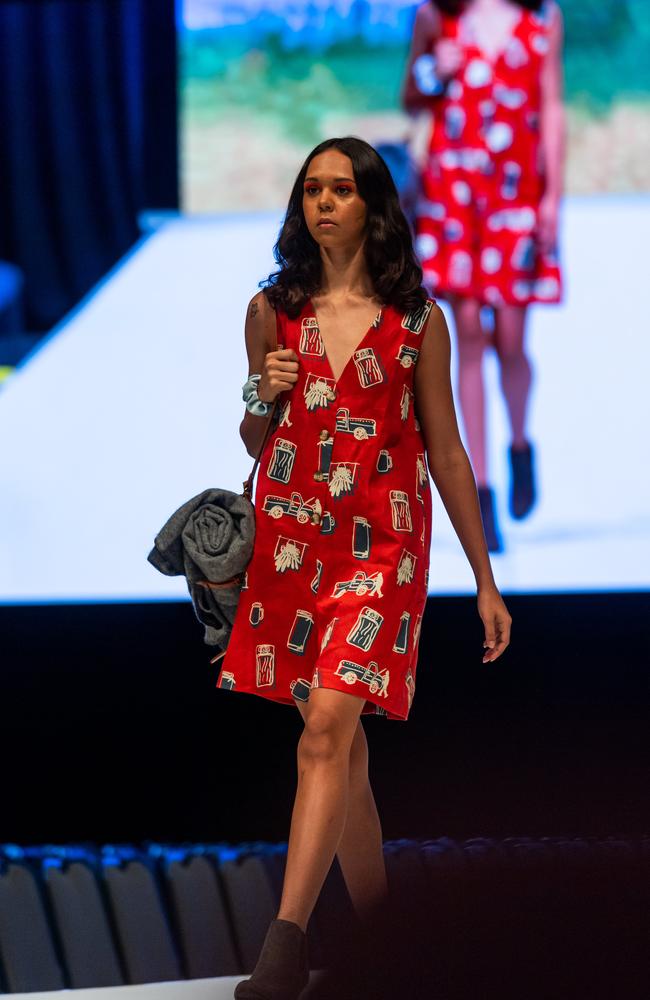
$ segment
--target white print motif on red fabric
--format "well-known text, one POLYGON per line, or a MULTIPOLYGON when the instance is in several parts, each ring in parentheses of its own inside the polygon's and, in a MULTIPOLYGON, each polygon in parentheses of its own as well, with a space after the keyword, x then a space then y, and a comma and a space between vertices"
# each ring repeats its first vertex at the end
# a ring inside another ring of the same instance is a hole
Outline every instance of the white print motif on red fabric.
POLYGON ((276 571, 280 573, 284 573, 288 570, 298 571, 302 565, 303 560, 308 544, 280 535, 277 539, 274 554, 274 559, 276 571))
POLYGON ((307 410, 311 411, 318 408, 327 408, 336 399, 335 382, 334 378, 329 378, 308 372, 303 389, 303 394, 307 410))
POLYGON ((428 473, 424 453, 417 453, 416 460, 416 496, 419 501, 423 502, 423 490, 427 489, 429 484, 428 473))
POLYGON ((401 586, 405 584, 409 584, 413 582, 415 571, 415 565, 418 557, 403 548, 397 568, 397 585, 401 586))
POLYGON ((353 516, 352 539, 352 553, 354 558, 362 560, 366 560, 370 557, 372 532, 370 523, 364 516, 353 516))
POLYGON ((316 572, 311 582, 310 587, 313 593, 316 594, 318 591, 320 583, 323 568, 323 564, 320 559, 316 559, 316 572))
POLYGON ((347 636, 346 641, 350 645, 355 646, 365 651, 370 649, 385 618, 377 611, 367 606, 362 608, 356 621, 347 636))
POLYGON ((363 571, 357 571, 350 580, 338 582, 335 585, 331 596, 338 599, 347 593, 351 593, 357 596, 371 596, 384 597, 381 589, 384 581, 383 575, 380 570, 371 574, 367 574, 363 571))
POLYGON ((383 697, 387 697, 389 678, 389 669, 381 670, 376 662, 372 661, 365 667, 351 660, 343 659, 338 664, 335 673, 341 677, 346 684, 353 685, 358 681, 367 685, 371 694, 378 694, 383 697))
POLYGON ((304 355, 319 357, 323 357, 325 352, 323 342, 318 325, 317 320, 312 317, 303 317, 301 325, 301 332, 299 346, 299 352, 304 355))
POLYGON ((305 501, 299 492, 293 491, 290 498, 271 494, 265 496, 262 506, 262 510, 274 519, 280 519, 285 515, 296 518, 299 524, 303 524, 310 521, 316 524, 320 523, 322 514, 322 505, 317 498, 312 497, 305 501))
POLYGON ((350 417, 350 413, 347 408, 341 407, 337 412, 335 430, 342 433, 351 433, 358 440, 366 440, 371 437, 375 437, 377 425, 375 419, 360 417, 350 417))
POLYGON ((400 402, 401 419, 404 423, 408 419, 409 409, 413 394, 409 388, 405 385, 404 385, 400 402))
POLYGON ((256 687, 275 687, 275 646, 272 644, 261 644, 256 646, 256 687))
POLYGON ((353 353, 353 359, 357 372, 359 383, 362 388, 369 388, 382 383, 386 381, 387 377, 386 373, 378 353, 372 348, 362 348, 353 353))
POLYGON ((229 671, 222 670, 217 687, 231 690, 235 688, 236 684, 235 674, 229 671))
POLYGON ((391 490, 389 494, 393 530, 401 532, 412 533, 412 523, 408 495, 405 491, 391 490))
POLYGON ((334 617, 329 623, 326 628, 323 637, 321 644, 320 650, 321 654, 325 648, 328 644, 331 638, 334 627, 339 618, 334 617))
POLYGON ((309 695, 312 685, 309 681, 303 678, 299 678, 297 679, 292 679, 289 686, 292 697, 298 701, 307 702, 309 699, 309 695))
POLYGON ((359 463, 353 462, 337 462, 331 464, 329 472, 329 481, 328 486, 330 493, 335 500, 353 494, 357 481, 358 475, 359 463))
POLYGON ((410 618, 410 612, 404 611, 401 616, 398 631, 392 648, 394 652, 405 655, 408 649, 410 618))
POLYGON ((287 426, 285 427, 291 428, 293 425, 289 418, 291 407, 291 401, 289 400, 284 403, 280 409, 280 415, 278 425, 280 427, 287 426))
POLYGON ((253 628, 257 628, 264 619, 264 609, 261 602, 253 602, 250 608, 249 615, 249 621, 253 628))
POLYGON ((416 363, 420 351, 407 345, 401 344, 396 360, 400 363, 403 368, 407 369, 416 363))
POLYGON ((292 652, 298 655, 303 655, 314 625, 313 615, 309 611, 298 609, 295 616, 287 641, 287 648, 292 652))
POLYGON ((401 323, 401 327, 415 334, 420 334, 426 323, 430 312, 434 303, 431 299, 427 299, 426 303, 422 306, 404 314, 401 323))
POLYGON ((317 442, 318 454, 318 465, 317 472, 313 479, 320 482, 327 482, 329 478, 329 474, 334 440, 327 429, 322 429, 319 434, 319 438, 317 442))
POLYGON ((393 466, 393 460, 388 450, 384 449, 381 449, 378 455, 376 465, 377 472, 381 474, 389 473, 393 466))
POLYGON ((274 442, 273 449, 267 472, 267 477, 285 484, 289 482, 295 459, 297 448, 296 444, 288 440, 281 438, 276 438, 274 442))
POLYGON ((418 644, 420 634, 422 619, 422 615, 417 613, 415 621, 413 632, 413 649, 415 650, 418 644))
POLYGON ((405 684, 407 688, 408 708, 410 710, 415 692, 415 682, 411 672, 410 667, 406 675, 405 680, 405 684))

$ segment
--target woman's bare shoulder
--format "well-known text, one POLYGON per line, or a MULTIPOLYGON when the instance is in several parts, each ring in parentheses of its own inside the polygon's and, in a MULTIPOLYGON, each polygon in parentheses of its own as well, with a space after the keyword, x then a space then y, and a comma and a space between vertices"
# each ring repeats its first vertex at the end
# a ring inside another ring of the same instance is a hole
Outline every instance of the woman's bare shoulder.
POLYGON ((261 320, 275 315, 275 310, 266 293, 266 289, 260 289, 252 296, 248 303, 247 310, 247 317, 251 319, 259 318, 261 320))
POLYGON ((272 350, 276 340, 276 311, 262 288, 254 294, 249 301, 246 309, 245 336, 249 349, 255 345, 263 344, 266 350, 272 350))

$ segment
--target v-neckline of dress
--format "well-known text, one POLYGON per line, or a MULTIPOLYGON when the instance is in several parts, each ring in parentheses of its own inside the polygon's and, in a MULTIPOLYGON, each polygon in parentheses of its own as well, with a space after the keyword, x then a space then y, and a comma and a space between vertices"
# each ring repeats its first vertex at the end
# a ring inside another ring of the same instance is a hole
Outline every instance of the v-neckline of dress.
MULTIPOLYGON (((470 25, 465 27, 465 34, 468 36, 467 41, 480 55, 483 60, 487 62, 490 66, 495 67, 504 56, 508 48, 512 42, 517 36, 524 21, 525 11, 520 9, 518 17, 514 20, 504 38, 502 44, 496 51, 494 55, 490 55, 479 42, 475 31, 470 25)), ((462 43, 466 44, 465 39, 462 43)))
POLYGON ((331 375, 336 386, 343 379, 356 353, 361 350, 374 329, 378 327, 384 314, 385 306, 381 307, 370 325, 348 357, 340 374, 337 379, 334 373, 321 331, 318 316, 312 298, 308 297, 308 307, 312 315, 316 322, 320 337, 323 351, 323 356, 328 366, 331 375))

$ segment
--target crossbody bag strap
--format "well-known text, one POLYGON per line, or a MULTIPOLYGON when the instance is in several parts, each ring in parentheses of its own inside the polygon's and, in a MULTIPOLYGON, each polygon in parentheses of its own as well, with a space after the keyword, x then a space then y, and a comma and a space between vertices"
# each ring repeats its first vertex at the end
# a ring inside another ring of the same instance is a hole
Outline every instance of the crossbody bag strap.
MULTIPOLYGON (((252 501, 252 496, 254 479, 263 453, 273 428, 273 420, 278 404, 278 397, 276 396, 273 402, 270 412, 268 416, 264 434, 259 448, 255 457, 252 469, 247 479, 243 485, 243 495, 252 501)), ((279 350, 279 339, 278 335, 279 327, 279 315, 275 309, 275 350, 279 350)))

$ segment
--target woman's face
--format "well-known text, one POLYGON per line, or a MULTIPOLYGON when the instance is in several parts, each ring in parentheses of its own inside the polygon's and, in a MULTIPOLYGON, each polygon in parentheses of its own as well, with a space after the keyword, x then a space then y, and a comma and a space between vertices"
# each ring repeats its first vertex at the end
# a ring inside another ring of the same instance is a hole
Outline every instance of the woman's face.
POLYGON ((364 230, 367 214, 366 204, 359 195, 350 158, 337 149, 329 149, 313 158, 309 163, 303 187, 303 212, 308 229, 314 240, 324 248, 357 245, 363 242, 364 230), (331 224, 322 224, 327 221, 331 224))

